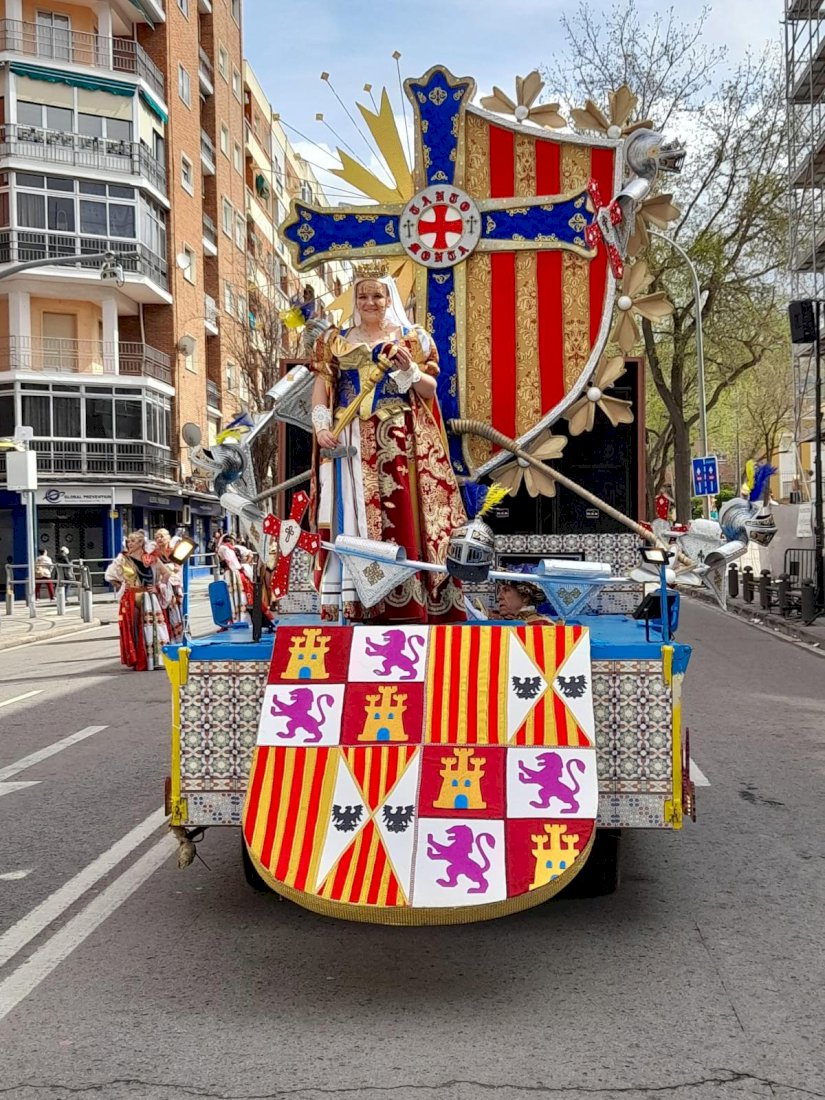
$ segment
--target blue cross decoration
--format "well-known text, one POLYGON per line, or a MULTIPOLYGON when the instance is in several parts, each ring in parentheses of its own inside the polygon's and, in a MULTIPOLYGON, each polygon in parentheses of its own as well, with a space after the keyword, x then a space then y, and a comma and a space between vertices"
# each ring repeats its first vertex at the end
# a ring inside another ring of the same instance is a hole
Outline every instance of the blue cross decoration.
MULTIPOLYGON (((455 267, 473 252, 566 249, 591 258, 596 254, 585 234, 595 219, 587 204, 588 190, 566 195, 516 198, 475 199, 462 191, 463 117, 476 89, 472 78, 456 78, 444 67, 435 67, 418 80, 407 80, 404 88, 413 105, 416 139, 416 180, 421 189, 408 203, 323 208, 293 199, 289 217, 279 231, 291 249, 297 268, 305 269, 330 259, 358 260, 367 257, 408 255, 427 269, 426 327, 430 329, 439 351, 441 372, 438 381, 438 398, 445 421, 459 416, 455 267)), ((459 438, 450 437, 450 456, 456 472, 467 473, 459 438)))

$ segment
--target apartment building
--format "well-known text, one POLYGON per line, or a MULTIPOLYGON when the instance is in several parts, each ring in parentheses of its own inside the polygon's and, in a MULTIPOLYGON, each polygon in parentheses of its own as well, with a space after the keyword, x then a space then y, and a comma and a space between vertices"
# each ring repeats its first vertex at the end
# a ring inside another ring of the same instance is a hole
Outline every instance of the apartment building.
MULTIPOLYGON (((825 298, 825 0, 785 0, 786 92, 788 115, 791 298, 825 298)), ((794 345, 795 425, 793 441, 784 440, 772 462, 780 468, 774 480, 774 492, 778 500, 801 494, 805 500, 813 498, 814 440, 814 389, 815 367, 813 346, 794 345)))

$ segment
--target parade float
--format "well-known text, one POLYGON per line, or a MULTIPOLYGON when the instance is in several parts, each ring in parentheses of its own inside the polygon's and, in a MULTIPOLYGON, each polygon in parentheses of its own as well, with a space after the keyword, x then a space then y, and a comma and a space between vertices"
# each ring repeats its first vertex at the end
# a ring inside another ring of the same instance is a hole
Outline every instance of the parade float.
POLYGON ((316 912, 352 920, 394 924, 462 923, 505 915, 544 902, 577 878, 592 892, 615 889, 622 829, 680 829, 694 809, 680 691, 691 650, 676 641, 679 583, 707 585, 724 600, 723 572, 759 527, 758 506, 737 501, 726 530, 709 521, 687 529, 643 521, 643 363, 630 357, 639 340, 638 316, 662 321, 672 308, 652 282, 643 257, 649 223, 663 229, 678 213, 660 178, 680 169, 684 152, 646 121, 629 122, 637 102, 625 86, 611 95, 607 113, 591 101, 565 119, 557 103, 541 103, 539 74, 517 79, 515 100, 499 90, 476 104, 474 82, 436 66, 404 86, 413 112, 414 166, 408 164, 388 96, 360 112, 393 178, 390 185, 341 150, 339 174, 365 203, 325 208, 295 200, 281 232, 300 271, 334 258, 390 274, 407 310, 437 347, 436 401, 410 400, 428 408, 468 514, 436 551, 415 559, 394 540, 353 535, 343 512, 348 464, 367 438, 363 408, 394 415, 404 389, 391 387, 394 347, 379 347, 323 426, 341 445, 317 454, 314 470, 259 494, 250 477, 249 449, 258 433, 288 424, 288 441, 318 428, 312 399, 325 323, 307 320, 307 363, 292 365, 271 393, 271 409, 207 449, 190 426, 186 438, 193 464, 213 477, 227 515, 259 557, 253 621, 236 622, 218 590, 212 602, 220 632, 167 648, 166 664, 173 688, 172 766, 166 802, 185 865, 206 828, 238 828, 247 879, 316 912), (461 585, 461 621, 396 622, 372 613, 412 578, 461 585), (319 555, 335 563, 362 607, 358 622, 341 606, 334 620, 321 608, 312 569, 319 555), (543 612, 504 620, 496 610, 496 583, 541 592, 543 612), (333 506, 324 521, 308 509, 322 458, 331 477, 333 506), (274 633, 261 633, 260 592, 275 611, 274 633), (474 519, 474 508, 492 483, 498 503, 474 519))

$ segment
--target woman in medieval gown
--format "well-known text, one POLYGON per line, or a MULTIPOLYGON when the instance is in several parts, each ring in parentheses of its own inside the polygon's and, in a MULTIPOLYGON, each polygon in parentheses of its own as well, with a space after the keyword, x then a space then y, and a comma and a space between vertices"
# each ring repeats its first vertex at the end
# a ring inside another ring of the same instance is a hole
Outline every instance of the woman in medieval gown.
POLYGON ((146 671, 162 667, 161 647, 170 641, 165 615, 159 597, 160 586, 168 579, 169 572, 146 543, 144 531, 138 529, 127 536, 125 549, 107 568, 104 578, 115 586, 119 605, 119 624, 121 664, 137 671, 146 671))
POLYGON ((184 634, 183 623, 183 588, 182 567, 173 560, 172 553, 175 543, 167 528, 160 528, 155 533, 155 552, 158 559, 165 565, 169 575, 159 586, 159 596, 162 608, 166 616, 171 642, 176 643, 182 640, 184 634))
POLYGON ((245 612, 247 608, 247 600, 241 571, 240 560, 236 551, 234 537, 229 534, 223 534, 217 542, 216 554, 221 568, 222 578, 227 585, 231 602, 233 622, 243 622, 245 612))
MULTIPOLYGON (((312 420, 318 449, 333 449, 339 442, 355 453, 336 461, 316 455, 318 473, 313 503, 316 528, 326 540, 336 533, 395 544, 404 548, 407 558, 443 565, 450 535, 467 520, 450 459, 436 394, 438 354, 433 340, 423 328, 409 323, 394 282, 380 265, 373 264, 356 269, 351 323, 343 328, 329 327, 316 341, 313 358, 314 381, 312 420), (332 431, 341 413, 366 390, 364 384, 379 354, 394 367, 361 402, 356 416, 338 437, 332 431)), ((351 576, 337 555, 321 553, 317 578, 323 618, 336 619, 342 604, 347 619, 395 623, 447 623, 466 619, 461 585, 440 573, 413 573, 369 610, 360 605, 351 576)))

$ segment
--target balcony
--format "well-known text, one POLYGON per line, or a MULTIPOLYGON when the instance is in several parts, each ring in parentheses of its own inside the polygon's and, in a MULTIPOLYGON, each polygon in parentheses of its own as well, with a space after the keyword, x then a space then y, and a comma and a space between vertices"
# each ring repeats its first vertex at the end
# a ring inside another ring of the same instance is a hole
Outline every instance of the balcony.
POLYGON ((219 331, 219 314, 216 301, 210 295, 204 295, 204 322, 207 333, 214 335, 218 335, 219 331))
POLYGON ((217 384, 208 379, 206 383, 207 405, 220 411, 221 407, 221 399, 220 390, 217 384))
POLYGON ((0 51, 24 55, 42 60, 96 68, 130 75, 143 80, 160 98, 165 99, 165 85, 162 73, 136 41, 124 38, 108 38, 85 32, 70 31, 39 26, 33 23, 3 18, 0 22, 0 51))
POLYGON ((201 91, 206 95, 214 95, 214 69, 211 60, 202 46, 199 49, 199 79, 201 91))
POLYGON ((150 377, 169 385, 173 383, 170 357, 157 349, 137 342, 119 341, 116 355, 114 342, 43 337, 12 337, 0 341, 0 372, 17 370, 21 371, 83 374, 94 375, 150 377))
POLYGON ((168 291, 168 267, 166 258, 155 254, 146 246, 136 241, 108 240, 102 237, 76 236, 45 231, 19 230, 0 230, 0 263, 21 262, 49 257, 56 258, 77 257, 77 267, 91 269, 96 272, 100 269, 100 260, 84 259, 87 254, 111 251, 120 258, 124 272, 147 277, 163 289, 168 291), (123 255, 131 252, 135 255, 123 255))
POLYGON ((148 345, 138 342, 119 341, 119 375, 124 376, 135 376, 150 377, 169 385, 173 385, 172 369, 170 356, 148 345))
POLYGON ((205 175, 215 175, 216 170, 215 151, 215 146, 208 134, 202 130, 201 133, 201 160, 205 175))
POLYGON ((218 247, 217 228, 215 223, 212 218, 205 214, 203 216, 203 236, 202 240, 204 251, 209 256, 217 256, 218 252, 218 247))
POLYGON ((0 125, 0 159, 17 157, 76 168, 83 171, 88 169, 145 178, 165 198, 167 191, 165 166, 159 163, 150 153, 147 147, 137 142, 119 141, 22 125, 0 125))
POLYGON ((84 441, 80 440, 33 440, 31 446, 37 453, 38 474, 76 474, 148 477, 170 480, 176 480, 178 464, 171 459, 169 451, 159 446, 144 442, 123 443, 107 440, 84 441))

